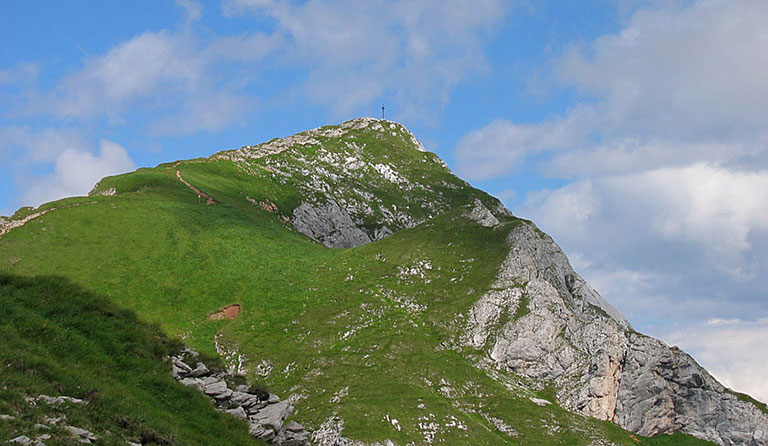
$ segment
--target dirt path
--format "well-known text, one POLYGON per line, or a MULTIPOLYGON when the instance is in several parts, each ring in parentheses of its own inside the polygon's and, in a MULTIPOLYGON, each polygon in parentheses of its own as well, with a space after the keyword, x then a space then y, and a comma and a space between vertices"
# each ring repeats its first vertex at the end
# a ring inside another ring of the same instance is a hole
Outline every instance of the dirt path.
POLYGON ((211 197, 182 178, 179 170, 176 170, 176 175, 179 180, 189 188, 195 192, 199 197, 204 197, 206 200, 206 205, 217 204, 217 202, 211 197))

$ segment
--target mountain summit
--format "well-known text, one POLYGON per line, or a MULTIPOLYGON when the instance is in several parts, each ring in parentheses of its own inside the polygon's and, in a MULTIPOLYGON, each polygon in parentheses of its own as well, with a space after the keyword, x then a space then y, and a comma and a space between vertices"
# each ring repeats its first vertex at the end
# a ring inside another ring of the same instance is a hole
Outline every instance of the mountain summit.
POLYGON ((0 441, 26 435, 52 415, 69 417, 94 436, 120 444, 206 444, 206 438, 249 431, 274 444, 292 444, 283 433, 300 431, 285 421, 286 414, 306 428, 314 445, 456 445, 543 444, 593 445, 678 444, 763 445, 768 443, 768 411, 764 404, 725 388, 683 351, 636 332, 628 321, 573 270, 561 248, 531 222, 516 217, 495 198, 459 179, 404 126, 385 120, 362 118, 198 159, 175 162, 103 179, 88 195, 22 209, 0 223, 0 296, 38 327, 62 326, 61 339, 76 335, 78 351, 62 356, 57 337, 49 343, 18 328, 27 319, 0 317, 9 337, 0 353, 9 373, 0 375, 0 387, 12 404, 0 404, 0 441), (44 390, 72 398, 90 395, 90 404, 70 410, 60 405, 47 412, 32 404, 44 390), (189 424, 217 408, 245 419, 204 428, 189 424), (262 392, 274 404, 251 414, 235 398, 262 392), (158 378, 157 370, 179 372, 207 394, 182 393, 167 372, 158 378), (132 346, 141 343, 143 366, 131 368, 129 383, 121 377, 132 346), (67 312, 45 312, 35 301, 61 305, 60 294, 66 293, 67 312), (79 305, 87 308, 91 324, 73 323, 79 305), (166 338, 178 339, 205 358, 195 369, 196 356, 166 338), (178 398, 194 399, 195 415, 179 408, 178 398), (97 344, 105 359, 86 361, 97 344), (36 355, 33 361, 13 345, 21 343, 36 355), (279 406, 283 412, 275 421, 263 414, 279 406), (220 361, 221 372, 207 370, 212 362, 220 361), (77 374, 59 372, 81 366, 77 374), (47 363, 43 373, 33 365, 47 363))

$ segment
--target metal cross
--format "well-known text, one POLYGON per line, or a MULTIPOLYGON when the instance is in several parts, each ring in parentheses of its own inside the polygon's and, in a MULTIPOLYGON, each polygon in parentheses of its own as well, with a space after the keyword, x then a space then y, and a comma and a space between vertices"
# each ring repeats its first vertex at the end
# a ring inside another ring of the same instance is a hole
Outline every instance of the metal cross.
POLYGON ((384 115, 385 107, 383 104, 381 107, 382 113, 382 118, 380 119, 384 120, 385 119, 384 115))

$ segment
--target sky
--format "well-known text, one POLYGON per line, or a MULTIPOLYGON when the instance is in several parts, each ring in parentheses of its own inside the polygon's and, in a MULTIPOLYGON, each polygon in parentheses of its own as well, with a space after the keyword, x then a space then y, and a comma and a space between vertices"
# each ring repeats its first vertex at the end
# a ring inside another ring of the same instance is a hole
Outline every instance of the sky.
POLYGON ((768 242, 768 2, 761 0, 527 0, 305 0, 158 0, 129 2, 0 0, 0 216, 66 196, 85 195, 101 177, 174 160, 198 157, 361 116, 379 116, 385 104, 387 118, 404 124, 460 176, 501 199, 517 215, 533 220, 562 246, 577 271, 628 317, 635 328, 688 351, 726 385, 768 402, 768 242))

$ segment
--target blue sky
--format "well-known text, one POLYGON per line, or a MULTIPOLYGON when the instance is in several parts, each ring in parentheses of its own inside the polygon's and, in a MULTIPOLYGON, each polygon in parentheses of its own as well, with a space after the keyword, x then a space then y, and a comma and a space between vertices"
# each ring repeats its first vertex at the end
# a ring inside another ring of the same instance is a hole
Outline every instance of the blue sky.
POLYGON ((404 123, 461 176, 502 199, 516 214, 532 219, 562 245, 577 270, 630 319, 635 328, 685 348, 727 384, 768 401, 768 382, 762 377, 768 366, 768 259, 768 80, 768 3, 757 0, 430 1, 266 0, 91 2, 1 1, 0 7, 0 216, 64 196, 84 194, 103 176, 171 160, 193 158, 360 116, 378 116, 384 103, 388 118, 404 123))

